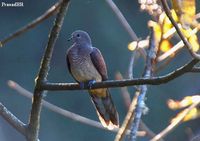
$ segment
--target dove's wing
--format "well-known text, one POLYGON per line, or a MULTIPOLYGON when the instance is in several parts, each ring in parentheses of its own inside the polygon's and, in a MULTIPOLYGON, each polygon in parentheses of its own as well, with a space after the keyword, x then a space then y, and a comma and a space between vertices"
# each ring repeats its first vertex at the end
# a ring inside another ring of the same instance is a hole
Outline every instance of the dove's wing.
POLYGON ((105 62, 101 53, 98 48, 93 47, 93 49, 91 53, 90 54, 91 59, 93 64, 97 70, 100 74, 102 78, 103 81, 108 79, 107 72, 107 70, 105 62))

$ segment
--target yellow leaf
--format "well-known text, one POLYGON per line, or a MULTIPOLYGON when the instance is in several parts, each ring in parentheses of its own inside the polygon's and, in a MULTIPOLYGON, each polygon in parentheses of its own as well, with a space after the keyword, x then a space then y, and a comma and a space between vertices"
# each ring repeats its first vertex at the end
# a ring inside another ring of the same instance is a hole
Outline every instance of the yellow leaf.
POLYGON ((184 117, 183 121, 187 121, 198 118, 199 116, 200 118, 200 109, 196 108, 194 108, 184 117))
POLYGON ((198 30, 193 29, 195 30, 190 29, 192 28, 185 29, 181 28, 181 30, 184 35, 188 40, 192 47, 194 52, 197 52, 199 49, 199 44, 198 39, 196 33, 198 30))
POLYGON ((189 38, 192 34, 193 33, 191 28, 186 29, 180 28, 183 34, 186 38, 189 38))
POLYGON ((128 44, 128 48, 130 51, 134 51, 136 49, 137 45, 137 41, 134 41, 128 44))
POLYGON ((168 41, 170 40, 165 39, 164 41, 163 39, 160 45, 160 49, 162 52, 166 52, 171 49, 172 46, 170 42, 168 41))
MULTIPOLYGON (((184 122, 194 119, 199 118, 200 116, 200 109, 198 108, 194 108, 188 112, 183 119, 184 122)), ((182 117, 185 111, 186 110, 184 110, 180 112, 170 121, 171 123, 175 122, 181 118, 179 117, 182 117)))
MULTIPOLYGON (((169 30, 173 28, 173 26, 171 22, 165 13, 164 11, 159 17, 159 23, 161 27, 162 31, 163 34, 167 33, 169 30)), ((172 9, 171 11, 173 19, 177 22, 178 20, 178 18, 175 11, 172 9)))
POLYGON ((200 96, 199 95, 195 95, 193 96, 188 96, 184 97, 181 101, 177 101, 170 99, 167 101, 167 104, 169 108, 174 110, 183 108, 188 106, 194 103, 195 102, 200 101, 200 96))
POLYGON ((177 14, 182 25, 185 29, 189 28, 189 27, 195 20, 196 8, 196 4, 195 0, 172 0, 172 4, 174 9, 175 9, 176 13, 177 14))
POLYGON ((189 42, 192 46, 193 51, 196 52, 199 50, 199 44, 198 39, 196 35, 192 35, 191 38, 190 36, 188 40, 189 42))

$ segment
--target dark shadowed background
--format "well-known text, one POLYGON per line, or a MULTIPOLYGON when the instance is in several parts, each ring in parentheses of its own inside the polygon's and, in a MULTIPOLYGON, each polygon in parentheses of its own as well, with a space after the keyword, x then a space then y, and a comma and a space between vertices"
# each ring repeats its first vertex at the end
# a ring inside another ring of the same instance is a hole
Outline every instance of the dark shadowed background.
MULTIPOLYGON (((119 71, 126 76, 131 53, 127 48, 127 46, 131 39, 107 4, 104 0, 73 0, 70 5, 59 37, 56 44, 51 64, 51 68, 48 77, 49 82, 74 82, 67 69, 65 58, 66 51, 71 44, 67 39, 73 31, 79 29, 87 31, 90 35, 94 46, 100 49, 106 61, 110 79, 114 79, 116 71, 119 71)), ((2 48, 0 48, 0 101, 12 112, 25 123, 27 123, 31 107, 31 100, 19 95, 15 91, 10 89, 7 85, 7 80, 14 80, 28 90, 32 92, 34 88, 34 80, 37 74, 41 59, 48 39, 48 35, 53 23, 55 16, 53 16, 35 28, 27 32, 21 36, 9 42, 2 48)), ((179 100, 187 95, 199 94, 200 88, 200 79, 199 74, 187 74, 167 84, 149 87, 146 103, 150 110, 148 114, 143 116, 143 120, 151 129, 157 133, 169 124, 169 120, 177 113, 169 110, 166 105, 166 100, 170 98, 179 100)), ((40 141, 87 141, 91 140, 100 141, 110 141, 114 139, 115 133, 109 132, 84 125, 69 119, 43 108, 41 118, 40 141)), ((31 21, 40 15, 56 2, 56 0, 22 0, 25 7, 13 8, 0 7, 0 40, 8 35, 17 29, 31 21)), ((48 92, 45 100, 50 102, 65 109, 92 119, 98 120, 92 104, 86 91, 57 91, 55 92, 48 92)), ((147 22, 150 18, 148 14, 139 10, 139 6, 136 0, 115 0, 115 2, 122 12, 138 36, 144 39, 148 34, 147 22)), ((189 127, 196 133, 200 128, 200 120, 194 120, 189 122, 182 124, 172 133, 166 137, 166 141, 187 141, 186 129, 189 127)), ((25 141, 24 137, 14 129, 0 117, 0 141, 25 141)), ((126 109, 120 94, 120 88, 113 88, 111 91, 114 102, 119 112, 121 124, 126 113, 126 109)), ((164 70, 159 74, 165 74, 182 65, 187 62, 190 58, 186 50, 176 56, 173 62, 164 70)), ((134 67, 134 76, 139 77, 142 73, 144 66, 144 61, 140 58, 134 67)), ((133 88, 129 88, 132 97, 133 95, 133 88)), ((5 2, 12 2, 15 0, 5 0, 5 2)), ((143 138, 138 141, 144 141, 148 139, 143 138)))

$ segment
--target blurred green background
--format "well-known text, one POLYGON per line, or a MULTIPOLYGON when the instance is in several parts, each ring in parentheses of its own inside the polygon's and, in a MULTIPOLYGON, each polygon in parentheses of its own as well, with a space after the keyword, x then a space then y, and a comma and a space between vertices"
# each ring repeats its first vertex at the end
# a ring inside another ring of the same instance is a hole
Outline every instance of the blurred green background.
MULTIPOLYGON (((56 44, 51 64, 51 68, 48 77, 49 82, 74 82, 67 69, 65 58, 67 50, 71 44, 67 39, 73 31, 79 29, 87 31, 90 35, 94 46, 100 49, 104 57, 107 64, 109 79, 115 79, 116 72, 119 71, 126 76, 131 53, 127 48, 127 44, 132 41, 131 39, 105 1, 89 0, 73 0, 70 5, 59 37, 56 44)), ((42 23, 35 28, 29 31, 15 39, 9 42, 2 48, 0 48, 0 101, 21 120, 27 123, 31 107, 31 100, 19 95, 16 91, 10 89, 7 85, 7 80, 14 80, 28 90, 32 92, 34 88, 34 80, 37 74, 41 59, 48 39, 48 35, 53 23, 55 15, 42 23)), ((179 100, 187 95, 199 94, 200 88, 200 79, 199 74, 187 74, 167 84, 149 87, 147 97, 146 103, 150 110, 148 114, 141 117, 144 121, 151 129, 157 133, 168 125, 170 119, 177 113, 168 109, 166 105, 166 100, 170 98, 179 100)), ((40 137, 41 141, 87 141, 91 140, 100 141, 110 141, 114 139, 116 133, 108 132, 78 123, 43 108, 41 118, 41 124, 40 137)), ((13 8, 0 7, 0 40, 7 36, 11 33, 39 16, 57 1, 54 0, 22 0, 25 7, 13 8)), ((98 120, 93 106, 86 91, 57 91, 55 92, 48 92, 45 100, 50 102, 65 109, 92 119, 98 120)), ((148 34, 147 21, 151 18, 148 14, 139 10, 139 3, 135 0, 115 0, 115 2, 122 12, 138 36, 144 39, 148 34)), ((197 119, 180 125, 176 130, 166 137, 166 141, 187 141, 188 137, 185 130, 189 127, 196 133, 200 128, 200 120, 197 119)), ((0 141, 25 141, 24 137, 20 134, 0 117, 0 141)), ((127 111, 124 105, 119 88, 112 88, 111 91, 114 102, 119 112, 121 124, 127 111)), ((186 50, 184 50, 160 74, 165 74, 186 63, 190 58, 186 50)), ((144 61, 140 58, 134 67, 134 76, 139 77, 142 73, 144 66, 144 61)), ((148 138, 139 138, 138 141, 146 141, 148 138)), ((133 88, 129 88, 132 97, 134 93, 133 88)), ((12 2, 14 1, 6 0, 3 2, 12 2)))

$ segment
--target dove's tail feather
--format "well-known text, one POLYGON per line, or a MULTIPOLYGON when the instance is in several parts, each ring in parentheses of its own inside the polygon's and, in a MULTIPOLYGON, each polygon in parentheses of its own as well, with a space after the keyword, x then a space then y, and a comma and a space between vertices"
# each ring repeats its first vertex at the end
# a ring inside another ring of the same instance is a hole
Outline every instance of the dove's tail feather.
POLYGON ((95 91, 91 92, 90 90, 90 95, 91 97, 97 112, 99 119, 103 126, 111 130, 112 129, 115 127, 119 127, 119 120, 118 113, 115 107, 110 94, 108 90, 108 88, 105 92, 104 90, 105 93, 103 97, 95 94, 95 91))

